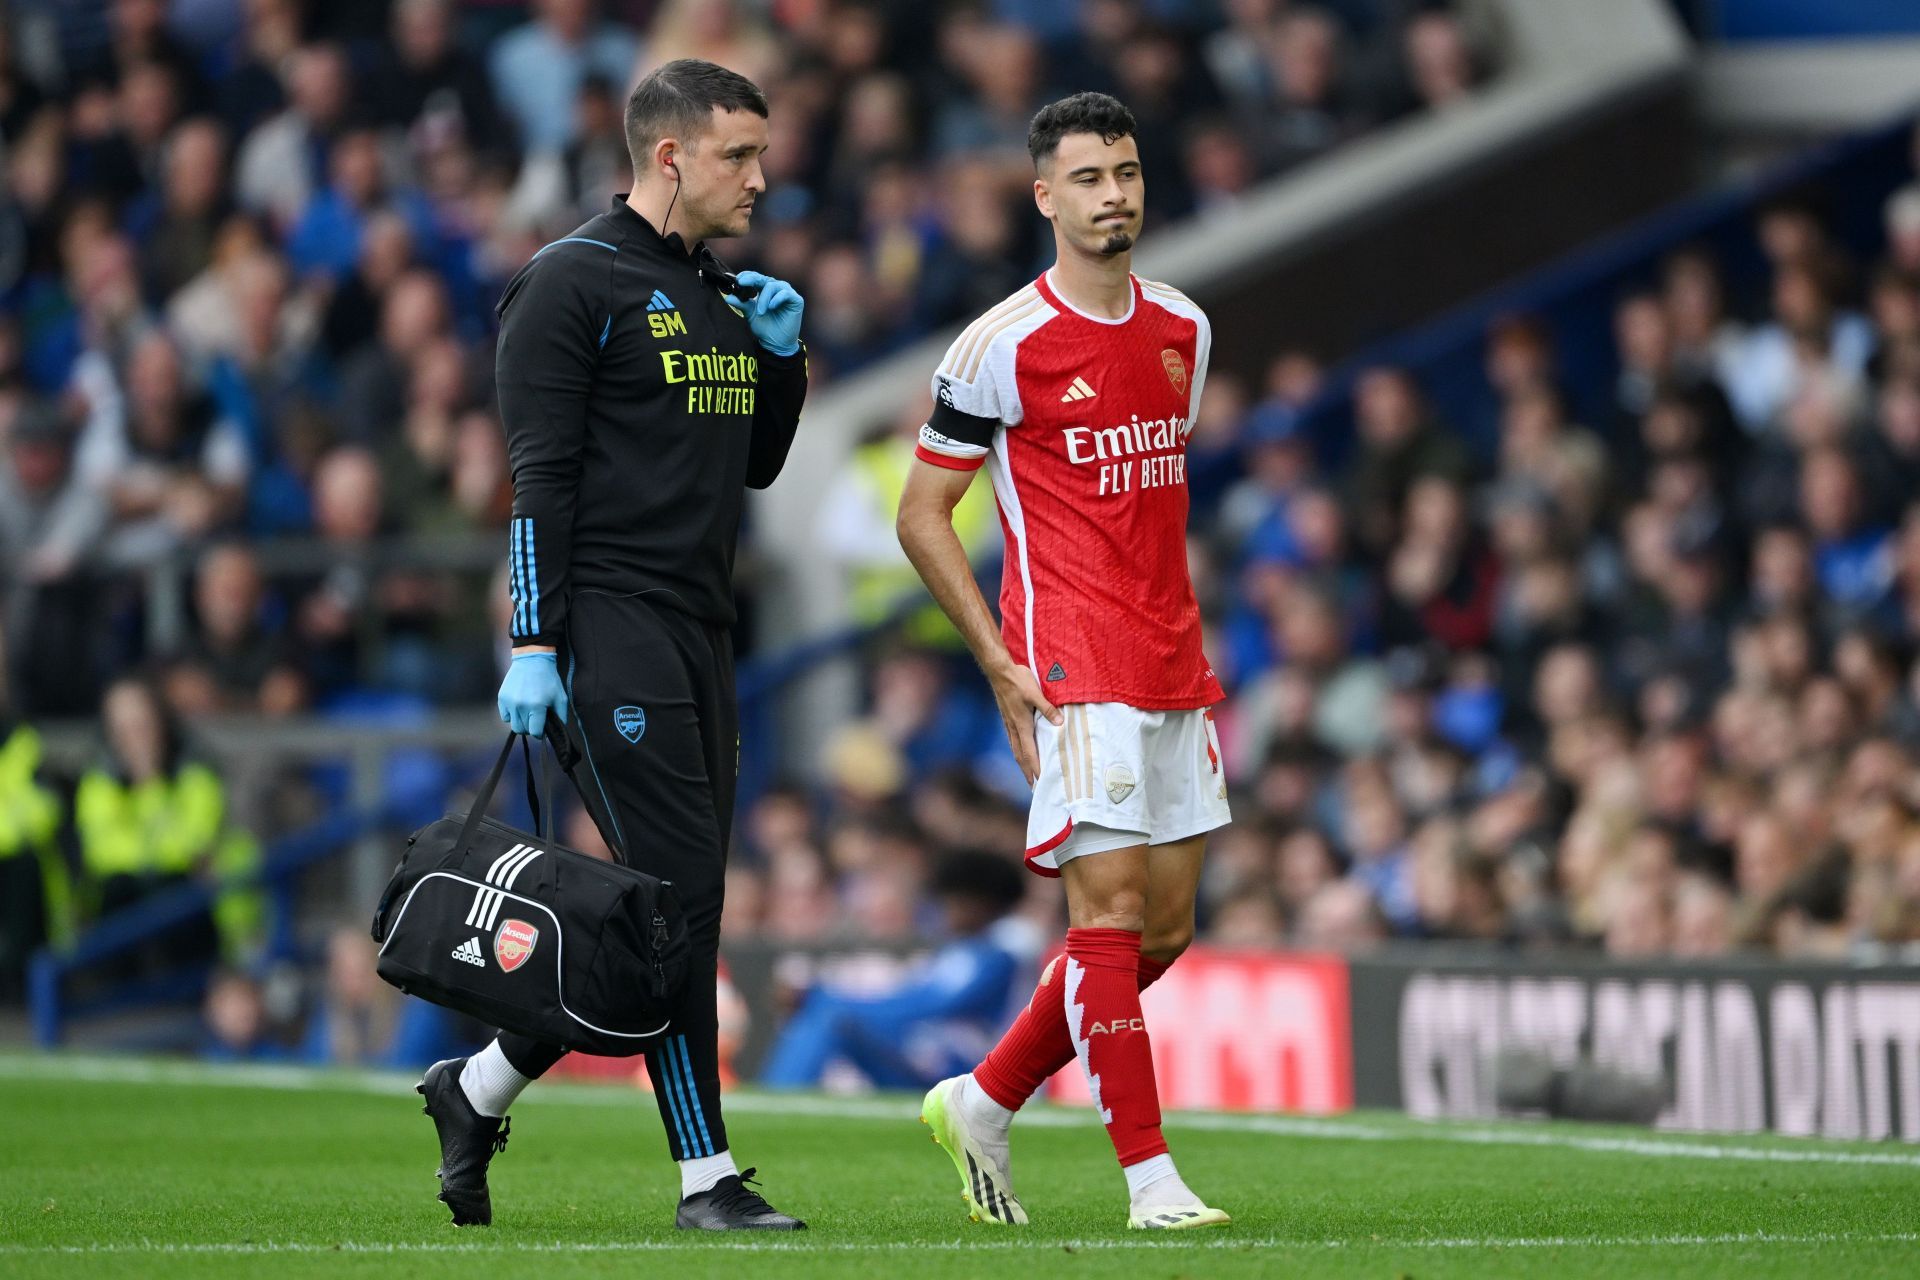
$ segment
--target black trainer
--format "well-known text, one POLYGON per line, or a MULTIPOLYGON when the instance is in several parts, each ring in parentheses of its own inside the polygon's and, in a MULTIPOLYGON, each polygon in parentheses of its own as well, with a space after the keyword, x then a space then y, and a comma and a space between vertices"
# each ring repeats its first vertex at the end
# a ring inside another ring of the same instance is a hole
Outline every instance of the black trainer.
POLYGON ((748 1186, 758 1170, 749 1167, 743 1174, 725 1176, 711 1189, 683 1198, 679 1205, 675 1224, 678 1229, 720 1230, 805 1230, 807 1223, 775 1210, 759 1193, 748 1186))
POLYGON ((483 1116, 473 1108, 459 1082, 466 1058, 440 1061, 429 1067, 415 1090, 427 1100, 423 1111, 433 1119, 441 1145, 441 1161, 436 1173, 442 1184, 438 1198, 451 1208, 454 1226, 491 1225, 490 1197, 486 1177, 492 1156, 506 1147, 509 1131, 508 1119, 483 1116))

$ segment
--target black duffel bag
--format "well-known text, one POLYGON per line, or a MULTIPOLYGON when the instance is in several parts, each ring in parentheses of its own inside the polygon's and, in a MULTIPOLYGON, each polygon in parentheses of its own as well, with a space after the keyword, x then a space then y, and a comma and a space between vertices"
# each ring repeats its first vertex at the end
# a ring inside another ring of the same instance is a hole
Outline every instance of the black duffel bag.
MULTIPOLYGON (((371 935, 381 946, 376 967, 381 978, 409 994, 540 1041, 598 1055, 627 1056, 645 1051, 665 1031, 686 982, 689 949, 684 916, 670 884, 619 862, 610 863, 561 846, 551 839, 553 795, 549 784, 545 837, 522 832, 485 815, 514 743, 510 735, 468 814, 447 816, 414 832, 375 913, 371 935)), ((528 770, 528 794, 537 829, 542 828, 532 763, 523 738, 528 770)), ((566 750, 564 733, 554 738, 555 751, 566 750)))

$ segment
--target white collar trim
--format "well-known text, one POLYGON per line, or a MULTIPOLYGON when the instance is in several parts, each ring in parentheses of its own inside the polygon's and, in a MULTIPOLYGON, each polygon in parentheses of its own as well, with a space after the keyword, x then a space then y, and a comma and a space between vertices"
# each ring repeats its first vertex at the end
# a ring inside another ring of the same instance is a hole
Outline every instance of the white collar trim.
POLYGON ((1102 317, 1085 312, 1073 304, 1058 286, 1054 276, 1054 268, 1050 267, 1045 274, 1049 290, 1060 303, 1075 314, 1094 323, 1109 325, 1123 324, 1131 319, 1137 306, 1140 290, 1132 274, 1128 275, 1129 303, 1126 313, 1117 318, 1102 317))

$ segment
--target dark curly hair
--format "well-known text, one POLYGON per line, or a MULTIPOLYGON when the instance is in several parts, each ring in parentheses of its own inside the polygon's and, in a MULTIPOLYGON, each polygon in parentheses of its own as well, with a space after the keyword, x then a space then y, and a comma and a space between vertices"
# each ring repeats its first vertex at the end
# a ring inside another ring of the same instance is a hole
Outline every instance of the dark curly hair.
POLYGON ((1129 109, 1118 100, 1104 93, 1087 91, 1047 104, 1034 117, 1029 128, 1028 149, 1036 167, 1053 155, 1063 137, 1076 133, 1096 133, 1108 144, 1135 133, 1136 121, 1129 109))

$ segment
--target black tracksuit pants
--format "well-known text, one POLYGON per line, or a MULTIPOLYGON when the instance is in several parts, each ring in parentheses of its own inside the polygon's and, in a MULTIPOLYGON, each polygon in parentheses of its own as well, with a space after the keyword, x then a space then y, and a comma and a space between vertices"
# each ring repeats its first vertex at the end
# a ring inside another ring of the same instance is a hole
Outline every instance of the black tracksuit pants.
MULTIPOLYGON (((738 718, 730 632, 677 609, 656 591, 618 597, 592 590, 574 591, 559 665, 569 687, 569 730, 581 753, 572 780, 603 835, 627 864, 673 883, 687 919, 691 949, 687 989, 670 1033, 645 1055, 670 1148, 676 1161, 728 1150, 719 1097, 716 994, 719 930, 738 767, 738 718)), ((499 1040, 507 1060, 525 1076, 538 1076, 559 1060, 566 1050, 505 1032, 499 1040)))

